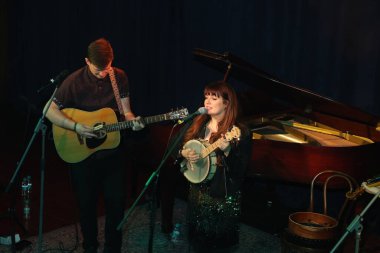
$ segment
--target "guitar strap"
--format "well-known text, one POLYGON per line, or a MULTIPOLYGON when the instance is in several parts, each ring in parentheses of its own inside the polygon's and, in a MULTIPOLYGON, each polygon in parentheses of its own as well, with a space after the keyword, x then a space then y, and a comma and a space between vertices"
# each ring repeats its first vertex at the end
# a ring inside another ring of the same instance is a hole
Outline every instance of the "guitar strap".
POLYGON ((119 90, 117 84, 117 82, 115 76, 114 69, 112 68, 108 71, 111 82, 115 97, 119 109, 120 115, 122 120, 125 120, 125 116, 124 111, 122 106, 121 101, 119 90))

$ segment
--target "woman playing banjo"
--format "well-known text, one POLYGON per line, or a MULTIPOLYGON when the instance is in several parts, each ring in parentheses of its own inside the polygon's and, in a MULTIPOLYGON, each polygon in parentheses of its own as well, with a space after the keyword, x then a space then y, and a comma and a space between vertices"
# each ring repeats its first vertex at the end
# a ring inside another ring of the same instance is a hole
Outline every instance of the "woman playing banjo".
POLYGON ((238 104, 236 93, 230 85, 221 81, 208 84, 204 90, 204 106, 207 112, 196 117, 184 136, 184 145, 178 154, 183 157, 182 168, 185 176, 190 182, 188 201, 188 211, 189 239, 195 250, 200 249, 208 251, 215 248, 224 248, 239 244, 240 192, 248 159, 249 145, 249 132, 237 122, 238 104))

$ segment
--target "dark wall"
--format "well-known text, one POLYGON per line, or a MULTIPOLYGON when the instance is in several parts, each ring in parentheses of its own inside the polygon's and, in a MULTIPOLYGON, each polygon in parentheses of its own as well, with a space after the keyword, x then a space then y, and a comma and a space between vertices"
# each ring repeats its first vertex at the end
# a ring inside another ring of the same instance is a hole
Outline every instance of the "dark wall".
MULTIPOLYGON (((4 91, 6 84, 5 86, 6 80, 6 62, 7 54, 6 56, 8 46, 7 43, 7 10, 6 5, 4 1, 0 1, 0 38, 2 38, 0 41, 0 90, 4 91)), ((0 94, 0 101, 4 101, 5 100, 6 92, 2 92, 0 94)), ((3 103, 0 103, 1 107, 3 103)))
MULTIPOLYGON (((268 0, 264 1, 252 0, 227 1, 215 0, 170 1, 120 0, 106 2, 97 0, 49 2, 9 0, 4 12, 8 26, 7 41, 0 42, 7 50, 2 55, 2 70, 7 69, 7 80, 2 86, 3 90, 2 97, 23 116, 27 105, 38 113, 53 90, 47 90, 41 95, 35 91, 64 69, 73 70, 83 65, 87 43, 99 37, 107 37, 113 44, 116 56, 115 65, 125 69, 130 77, 132 106, 138 115, 150 115, 165 112, 176 106, 187 106, 191 112, 202 103, 202 86, 211 80, 221 79, 223 75, 195 61, 191 51, 197 47, 219 52, 230 51, 280 79, 362 109, 380 116, 380 106, 375 96, 379 94, 380 68, 380 17, 380 2, 376 0, 340 0, 334 1, 322 0, 268 0)), ((230 80, 239 89, 246 89, 245 85, 230 80)))

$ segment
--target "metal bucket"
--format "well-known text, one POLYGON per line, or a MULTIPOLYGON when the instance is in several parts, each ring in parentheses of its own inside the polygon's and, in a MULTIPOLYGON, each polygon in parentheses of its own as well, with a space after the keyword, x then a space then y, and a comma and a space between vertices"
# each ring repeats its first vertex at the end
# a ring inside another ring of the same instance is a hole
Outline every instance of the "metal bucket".
POLYGON ((281 253, 328 253, 335 243, 335 240, 325 240, 309 239, 297 236, 292 233, 291 234, 287 228, 283 233, 281 237, 281 253))
POLYGON ((297 212, 290 215, 289 214, 288 225, 289 232, 297 236, 304 238, 318 240, 328 240, 336 238, 338 230, 338 221, 347 203, 347 197, 340 211, 338 220, 334 218, 327 215, 327 185, 330 180, 334 178, 341 178, 345 179, 348 183, 350 187, 350 192, 353 192, 353 182, 357 185, 355 180, 351 177, 344 173, 337 171, 327 170, 317 174, 313 179, 311 183, 310 202, 309 211, 305 212, 297 212), (324 214, 313 212, 314 206, 313 195, 313 191, 314 185, 316 178, 325 173, 332 173, 333 175, 329 176, 326 180, 324 184, 323 194, 324 204, 323 202, 324 209, 324 214))
POLYGON ((290 215, 289 218, 289 229, 293 234, 298 235, 305 238, 322 240, 334 238, 336 234, 336 230, 338 225, 338 221, 332 217, 322 214, 311 212, 298 212, 290 215))

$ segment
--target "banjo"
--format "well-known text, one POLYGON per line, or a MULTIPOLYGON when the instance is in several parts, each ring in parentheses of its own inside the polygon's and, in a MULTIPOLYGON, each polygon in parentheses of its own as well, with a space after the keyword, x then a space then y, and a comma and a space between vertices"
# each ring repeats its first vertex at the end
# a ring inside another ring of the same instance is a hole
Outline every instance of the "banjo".
POLYGON ((233 128, 225 134, 224 138, 220 138, 212 144, 209 144, 208 141, 199 139, 200 140, 190 140, 186 142, 183 148, 186 149, 193 149, 196 153, 200 154, 200 158, 196 163, 191 163, 185 159, 180 163, 181 170, 189 182, 196 184, 205 181, 211 180, 214 175, 216 170, 216 166, 217 158, 215 152, 221 142, 225 140, 230 141, 235 138, 237 139, 240 137, 241 133, 240 129, 234 125, 233 128))

